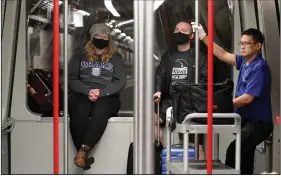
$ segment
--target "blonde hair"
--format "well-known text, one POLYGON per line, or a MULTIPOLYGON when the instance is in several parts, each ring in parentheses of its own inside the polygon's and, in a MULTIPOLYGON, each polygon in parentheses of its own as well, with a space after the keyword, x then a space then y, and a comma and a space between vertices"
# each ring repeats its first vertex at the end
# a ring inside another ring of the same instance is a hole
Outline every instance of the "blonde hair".
MULTIPOLYGON (((94 45, 93 45, 91 40, 85 45, 84 50, 85 48, 85 52, 89 61, 94 62, 98 60, 97 56, 94 45)), ((108 46, 101 56, 101 59, 102 63, 106 63, 110 61, 111 60, 113 55, 116 51, 116 49, 114 49, 111 43, 111 42, 110 40, 108 46)))

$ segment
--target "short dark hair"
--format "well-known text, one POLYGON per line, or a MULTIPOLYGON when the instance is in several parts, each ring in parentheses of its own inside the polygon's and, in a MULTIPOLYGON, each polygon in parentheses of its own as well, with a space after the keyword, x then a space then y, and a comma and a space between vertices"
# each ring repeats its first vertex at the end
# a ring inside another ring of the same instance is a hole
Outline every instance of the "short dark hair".
POLYGON ((247 35, 252 37, 256 43, 261 43, 262 45, 264 41, 264 37, 260 30, 252 28, 250 28, 246 30, 241 34, 243 35, 247 35))

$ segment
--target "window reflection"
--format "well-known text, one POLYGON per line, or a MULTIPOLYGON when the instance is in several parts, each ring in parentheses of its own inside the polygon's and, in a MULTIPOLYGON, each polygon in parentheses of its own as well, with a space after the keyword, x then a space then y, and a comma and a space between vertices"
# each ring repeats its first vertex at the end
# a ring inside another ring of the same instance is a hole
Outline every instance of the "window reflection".
MULTIPOLYGON (((122 106, 126 110, 132 110, 133 105, 132 101, 127 101, 126 98, 133 98, 133 88, 132 90, 133 76, 133 23, 129 21, 133 18, 133 1, 113 1, 113 5, 118 11, 121 17, 117 17, 109 11, 103 2, 99 1, 84 1, 83 3, 76 0, 69 0, 68 16, 69 21, 68 26, 68 61, 72 58, 76 51, 84 48, 87 43, 90 39, 89 30, 92 25, 98 23, 104 23, 112 30, 110 38, 113 40, 113 46, 122 56, 126 65, 126 71, 128 83, 124 91, 121 95, 126 101, 122 102, 122 106)), ((52 91, 52 70, 53 48, 52 24, 53 18, 53 0, 42 0, 44 1, 31 0, 27 8, 30 13, 28 17, 28 47, 27 45, 28 57, 27 62, 28 66, 27 87, 28 88, 27 92, 29 100, 28 105, 33 112, 42 113, 42 108, 36 106, 36 101, 40 95, 35 96, 41 91, 46 95, 53 95, 47 91, 52 91), (36 77, 35 73, 40 71, 50 81, 47 89, 39 85, 40 81, 36 77)), ((63 9, 64 2, 60 0, 60 27, 61 31, 60 38, 60 88, 63 90, 64 80, 63 72, 64 68, 63 57, 64 44, 63 37, 64 20, 63 9)), ((49 117, 53 116, 51 110, 48 114, 44 114, 44 116, 49 117)), ((63 97, 63 91, 60 93, 63 97)))
MULTIPOLYGON (((86 0, 82 2, 77 0, 70 0, 68 14, 69 18, 68 33, 68 60, 72 58, 73 54, 78 50, 84 47, 90 39, 89 30, 92 25, 98 23, 105 23, 111 30, 110 38, 113 40, 113 46, 122 56, 127 67, 126 71, 129 84, 122 95, 126 98, 133 98, 133 85, 134 41, 134 24, 133 1, 129 0, 117 0, 111 1, 112 5, 109 4, 105 5, 103 1, 94 1, 86 0), (113 6, 119 16, 109 7, 113 6), (127 90, 131 90, 128 94, 127 90)), ((52 8, 53 0, 32 0, 28 2, 28 12, 30 12, 28 22, 28 33, 27 37, 28 41, 28 56, 27 60, 29 73, 35 69, 40 69, 46 71, 51 77, 52 73, 53 45, 52 28, 53 15, 52 8)), ((194 1, 186 0, 167 0, 158 4, 154 11, 155 17, 154 54, 153 59, 155 62, 155 67, 159 64, 161 57, 166 51, 175 47, 172 36, 176 23, 182 20, 194 21, 195 6, 194 1)), ((231 23, 231 13, 229 7, 228 1, 215 1, 216 15, 219 19, 215 20, 215 41, 223 46, 229 51, 232 43, 229 37, 232 36, 231 23)), ((63 89, 64 83, 64 79, 63 72, 64 68, 63 59, 63 47, 64 43, 63 38, 63 21, 64 17, 63 12, 63 1, 60 1, 60 25, 61 29, 60 40, 60 72, 61 70, 60 81, 61 89, 63 89)), ((214 76, 215 80, 219 82, 230 76, 231 70, 226 66, 218 62, 215 66, 215 71, 221 71, 225 74, 214 76)), ((200 11, 202 12, 199 21, 207 31, 207 2, 201 0, 200 11)), ((125 99, 121 106, 128 110, 132 110, 133 103, 125 99)), ((202 44, 199 51, 206 52, 207 48, 202 44)))

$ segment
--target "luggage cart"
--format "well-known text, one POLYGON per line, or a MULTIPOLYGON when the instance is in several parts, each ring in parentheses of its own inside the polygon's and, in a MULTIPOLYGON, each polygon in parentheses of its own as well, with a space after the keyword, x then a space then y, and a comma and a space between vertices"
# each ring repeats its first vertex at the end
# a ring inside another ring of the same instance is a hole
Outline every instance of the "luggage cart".
MULTIPOLYGON (((207 118, 207 113, 193 113, 186 116, 185 119, 181 124, 177 123, 176 126, 175 132, 184 134, 183 145, 184 147, 183 162, 179 161, 171 161, 171 130, 168 126, 167 133, 167 150, 166 165, 167 175, 172 173, 177 174, 206 174, 207 161, 203 160, 198 160, 188 161, 188 150, 189 134, 207 134, 207 125, 197 124, 199 123, 192 122, 192 119, 199 118, 207 118)), ((212 118, 224 118, 235 119, 234 124, 224 125, 213 125, 213 134, 234 133, 236 134, 236 143, 235 164, 235 169, 227 166, 219 161, 213 161, 213 174, 240 174, 241 138, 241 118, 239 114, 233 113, 214 113, 212 118)), ((172 116, 172 107, 167 109, 166 116, 166 120, 169 122, 172 116)))

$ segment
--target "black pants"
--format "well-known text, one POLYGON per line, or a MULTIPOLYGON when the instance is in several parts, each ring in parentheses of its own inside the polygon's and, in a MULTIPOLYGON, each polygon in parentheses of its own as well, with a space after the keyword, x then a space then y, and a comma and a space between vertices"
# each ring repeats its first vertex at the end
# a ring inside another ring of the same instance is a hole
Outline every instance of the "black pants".
POLYGON ((82 144, 90 147, 91 148, 95 146, 102 136, 107 126, 108 120, 110 118, 117 115, 121 105, 119 98, 115 96, 108 96, 100 98, 95 102, 88 100, 88 96, 80 94, 74 93, 69 99, 69 106, 70 126, 70 130, 72 137, 74 143, 77 150, 79 150, 82 144))
MULTIPOLYGON (((267 139, 272 132, 273 130, 273 125, 272 123, 268 123, 258 120, 250 120, 242 118, 241 143, 241 174, 247 175, 251 175, 253 174, 254 164, 254 158, 256 146, 267 139)), ((233 168, 235 168, 235 141, 231 142, 227 150, 225 164, 233 168)))

